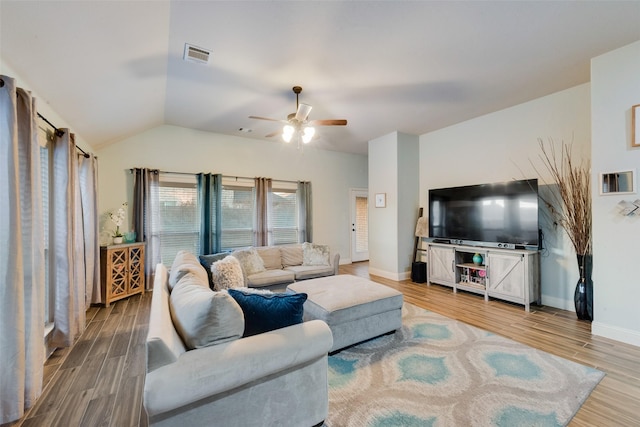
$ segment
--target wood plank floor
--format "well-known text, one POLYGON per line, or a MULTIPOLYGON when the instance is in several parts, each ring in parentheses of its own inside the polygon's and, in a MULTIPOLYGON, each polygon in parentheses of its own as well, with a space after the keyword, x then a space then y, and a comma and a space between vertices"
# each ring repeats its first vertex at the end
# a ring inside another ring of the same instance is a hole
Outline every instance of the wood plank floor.
MULTIPOLYGON (((543 306, 533 306, 530 313, 526 313, 522 306, 493 300, 487 302, 481 297, 463 292, 453 294, 451 289, 437 285, 418 284, 407 281, 398 282, 375 276, 369 276, 367 262, 340 266, 340 273, 362 276, 402 291, 406 301, 418 306, 501 335, 542 350, 603 371, 607 374, 572 420, 569 426, 640 426, 640 348, 591 335, 589 323, 576 320, 574 313, 543 306)), ((146 426, 147 422, 142 405, 145 359, 144 341, 147 331, 151 293, 115 302, 109 307, 92 307, 87 314, 87 327, 81 338, 72 348, 57 350, 45 364, 45 389, 37 404, 20 420, 9 425, 14 426, 84 426, 146 426)))

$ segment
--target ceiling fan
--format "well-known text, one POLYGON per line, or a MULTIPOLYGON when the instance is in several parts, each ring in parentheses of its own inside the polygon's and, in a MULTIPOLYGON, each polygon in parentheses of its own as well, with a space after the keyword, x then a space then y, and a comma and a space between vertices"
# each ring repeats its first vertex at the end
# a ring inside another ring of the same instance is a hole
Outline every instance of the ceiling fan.
POLYGON ((289 143, 295 136, 305 144, 311 141, 315 133, 315 126, 342 126, 347 125, 347 120, 341 119, 307 120, 312 107, 311 105, 299 103, 299 95, 302 91, 302 87, 295 85, 292 89, 296 96, 296 112, 288 115, 286 120, 281 120, 257 116, 250 116, 248 118, 271 121, 280 122, 285 124, 282 130, 276 131, 266 135, 266 137, 272 137, 281 134, 284 141, 289 143))

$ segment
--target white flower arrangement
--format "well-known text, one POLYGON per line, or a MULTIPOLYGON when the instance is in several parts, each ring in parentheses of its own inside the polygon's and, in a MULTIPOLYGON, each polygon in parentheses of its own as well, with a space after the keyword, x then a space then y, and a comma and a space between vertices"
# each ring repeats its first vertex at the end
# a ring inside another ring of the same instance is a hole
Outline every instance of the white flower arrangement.
POLYGON ((119 209, 115 212, 109 212, 109 217, 112 222, 116 225, 116 229, 112 237, 122 237, 119 228, 123 223, 126 215, 127 202, 124 202, 119 209))

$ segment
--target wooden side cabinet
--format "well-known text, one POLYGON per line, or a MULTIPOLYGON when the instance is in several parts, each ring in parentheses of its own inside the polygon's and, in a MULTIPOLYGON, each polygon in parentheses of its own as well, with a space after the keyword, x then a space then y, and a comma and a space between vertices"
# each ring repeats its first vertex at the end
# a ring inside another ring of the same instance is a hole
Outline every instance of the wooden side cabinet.
POLYGON ((145 243, 141 242, 136 243, 102 246, 100 250, 101 283, 102 301, 108 307, 111 302, 127 297, 144 292, 145 284, 144 263, 145 265, 145 243))

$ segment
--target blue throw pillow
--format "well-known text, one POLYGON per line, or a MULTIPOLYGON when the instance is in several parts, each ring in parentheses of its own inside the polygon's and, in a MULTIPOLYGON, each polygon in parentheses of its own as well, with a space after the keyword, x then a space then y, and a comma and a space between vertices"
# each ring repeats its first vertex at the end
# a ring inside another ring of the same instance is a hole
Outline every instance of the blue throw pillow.
POLYGON ((244 336, 250 336, 297 324, 302 322, 303 314, 303 307, 304 303, 307 299, 307 293, 287 294, 272 294, 268 295, 251 293, 244 292, 233 289, 228 289, 228 293, 235 299, 242 309, 245 321, 245 325, 244 336))

